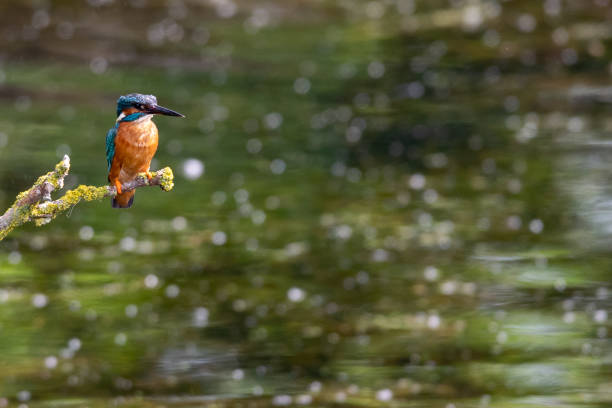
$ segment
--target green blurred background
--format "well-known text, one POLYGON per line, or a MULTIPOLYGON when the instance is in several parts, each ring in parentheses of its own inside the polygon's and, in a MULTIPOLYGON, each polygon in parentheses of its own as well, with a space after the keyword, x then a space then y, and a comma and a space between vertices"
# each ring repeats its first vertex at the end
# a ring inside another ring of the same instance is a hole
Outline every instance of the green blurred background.
POLYGON ((159 103, 187 115, 187 119, 159 117, 160 145, 152 169, 171 166, 176 174, 175 190, 139 189, 131 210, 112 210, 109 202, 83 203, 45 227, 21 227, 0 243, 0 407, 268 407, 272 406, 379 407, 603 407, 612 405, 612 345, 610 339, 612 213, 611 88, 612 3, 608 0, 338 0, 77 0, 3 0, 0 4, 0 205, 4 208, 67 153, 73 162, 66 186, 106 184, 105 134, 114 123, 117 96, 133 92, 156 94, 159 103))

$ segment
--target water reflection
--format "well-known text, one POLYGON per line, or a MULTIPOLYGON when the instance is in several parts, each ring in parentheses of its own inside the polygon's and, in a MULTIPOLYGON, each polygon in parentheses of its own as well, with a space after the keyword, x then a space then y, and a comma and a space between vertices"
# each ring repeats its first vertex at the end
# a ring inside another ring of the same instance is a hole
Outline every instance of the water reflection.
POLYGON ((409 0, 307 4, 290 1, 256 5, 228 0, 200 3, 154 0, 0 4, 0 51, 0 202, 3 206, 66 153, 72 154, 73 171, 67 185, 105 183, 103 141, 118 95, 133 91, 152 92, 191 118, 185 122, 158 121, 162 138, 155 166, 172 165, 178 178, 174 192, 144 191, 133 211, 117 212, 104 205, 80 205, 45 228, 24 228, 3 242, 0 270, 0 405, 177 406, 401 405, 430 407, 559 405, 604 406, 610 402, 608 318, 609 296, 607 152, 609 63, 606 58, 608 0, 583 2, 413 1, 409 0))

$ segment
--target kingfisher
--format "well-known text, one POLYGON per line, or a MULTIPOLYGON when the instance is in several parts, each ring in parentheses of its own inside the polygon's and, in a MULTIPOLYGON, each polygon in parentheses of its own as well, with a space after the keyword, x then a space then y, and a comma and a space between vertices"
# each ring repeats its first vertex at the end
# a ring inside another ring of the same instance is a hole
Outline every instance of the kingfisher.
POLYGON ((115 125, 108 132, 106 138, 106 156, 108 167, 108 181, 116 187, 117 193, 111 202, 113 208, 130 208, 133 203, 135 191, 122 192, 122 184, 135 179, 139 173, 145 173, 149 180, 154 176, 150 171, 150 164, 158 146, 158 130, 152 119, 155 114, 179 117, 184 117, 184 115, 164 107, 157 105, 157 98, 153 95, 148 95, 134 93, 120 96, 117 102, 117 117, 115 125))

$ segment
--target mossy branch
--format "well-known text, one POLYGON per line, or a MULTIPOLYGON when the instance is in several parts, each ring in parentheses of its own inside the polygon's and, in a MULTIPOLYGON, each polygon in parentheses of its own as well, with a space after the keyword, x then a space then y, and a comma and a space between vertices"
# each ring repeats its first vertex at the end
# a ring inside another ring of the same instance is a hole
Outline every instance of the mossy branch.
MULTIPOLYGON (((81 185, 74 189, 68 191, 61 197, 56 200, 51 200, 51 192, 62 189, 64 185, 64 179, 70 171, 70 159, 66 154, 61 161, 56 165, 54 170, 40 177, 30 189, 19 194, 14 203, 0 218, 0 241, 15 228, 28 222, 33 222, 38 226, 44 225, 61 213, 73 207, 81 201, 89 201, 100 200, 106 197, 114 197, 117 193, 115 186, 89 186, 81 185)), ((123 192, 146 186, 160 186, 163 191, 170 191, 173 187, 173 174, 171 168, 167 167, 154 173, 154 177, 149 180, 144 173, 135 179, 122 185, 123 192)))

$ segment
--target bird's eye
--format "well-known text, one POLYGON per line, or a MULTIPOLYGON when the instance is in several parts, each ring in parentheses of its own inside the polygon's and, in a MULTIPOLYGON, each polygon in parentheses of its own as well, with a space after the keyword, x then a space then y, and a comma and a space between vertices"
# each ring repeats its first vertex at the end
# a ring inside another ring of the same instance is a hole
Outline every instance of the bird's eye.
POLYGON ((140 110, 144 110, 145 106, 141 104, 139 105, 138 106, 139 111, 140 110))

